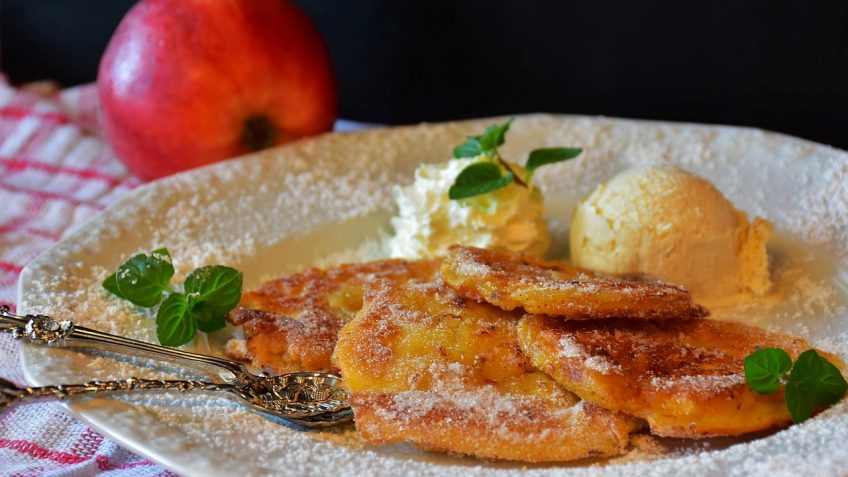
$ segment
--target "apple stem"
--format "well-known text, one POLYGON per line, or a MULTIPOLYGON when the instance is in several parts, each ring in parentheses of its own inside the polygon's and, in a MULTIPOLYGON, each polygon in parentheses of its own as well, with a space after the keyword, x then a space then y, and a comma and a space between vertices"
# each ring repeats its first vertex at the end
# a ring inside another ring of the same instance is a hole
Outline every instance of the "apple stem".
POLYGON ((276 137, 276 131, 272 122, 265 116, 251 116, 245 120, 242 139, 244 143, 250 151, 257 151, 274 145, 276 137))

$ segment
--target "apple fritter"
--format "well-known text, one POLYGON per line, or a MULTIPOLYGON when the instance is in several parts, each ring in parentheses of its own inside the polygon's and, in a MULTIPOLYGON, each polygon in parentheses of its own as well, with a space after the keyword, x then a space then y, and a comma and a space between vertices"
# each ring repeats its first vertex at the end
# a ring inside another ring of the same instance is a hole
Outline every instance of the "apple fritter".
POLYGON ((355 414, 357 430, 364 439, 374 444, 410 442, 423 449, 469 455, 480 458, 534 462, 564 461, 596 456, 609 456, 621 454, 634 421, 583 401, 571 406, 553 405, 543 399, 504 394, 487 385, 478 389, 447 392, 430 391, 374 392, 352 393, 351 404, 355 414))
POLYGON ((639 423, 634 419, 579 400, 529 363, 517 340, 516 325, 520 314, 463 298, 438 281, 412 280, 401 284, 385 281, 372 283, 366 291, 362 312, 342 329, 333 358, 352 394, 351 402, 358 431, 370 443, 409 442, 424 448, 487 458, 533 462, 570 460, 593 456, 619 455, 628 443, 630 433, 639 423))
POLYGON ((478 301, 486 301, 506 310, 522 308, 528 312, 562 317, 575 320, 621 317, 644 319, 699 318, 709 314, 706 309, 692 302, 690 294, 682 287, 643 277, 620 277, 583 270, 564 262, 546 261, 527 255, 455 245, 450 248, 441 268, 441 276, 449 286, 478 301))
POLYGON ((315 268, 267 282, 258 290, 245 293, 238 307, 229 314, 228 322, 243 326, 245 341, 232 341, 226 349, 233 358, 250 361, 254 365, 276 373, 303 371, 337 371, 330 361, 339 330, 361 309, 364 286, 371 282, 380 279, 402 282, 414 277, 427 279, 436 275, 439 263, 435 261, 380 260, 361 264, 344 264, 323 270, 315 268))
MULTIPOLYGON (((627 413, 647 420, 653 434, 663 436, 684 437, 732 436, 791 424, 791 417, 785 404, 783 391, 761 396, 747 386, 744 371, 744 358, 759 348, 773 347, 785 349, 794 359, 809 346, 805 340, 738 323, 712 320, 663 320, 657 321, 614 319, 582 321, 568 321, 540 315, 526 315, 518 325, 519 341, 533 364, 582 398, 608 409, 627 413)), ((841 363, 837 358, 824 354, 834 362, 841 363)))

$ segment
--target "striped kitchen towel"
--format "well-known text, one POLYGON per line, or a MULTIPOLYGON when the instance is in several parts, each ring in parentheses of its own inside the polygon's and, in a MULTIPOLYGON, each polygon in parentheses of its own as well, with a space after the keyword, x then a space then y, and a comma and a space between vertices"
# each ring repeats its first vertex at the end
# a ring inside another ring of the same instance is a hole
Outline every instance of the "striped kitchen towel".
MULTIPOLYGON (((96 89, 91 85, 62 90, 32 92, 12 87, 0 76, 0 205, 0 303, 15 308, 17 277, 25 264, 140 183, 115 157, 101 135, 97 120, 96 89)), ((0 415, 0 476, 87 476, 91 475, 144 476, 175 475, 155 464, 123 449, 73 418, 62 406, 53 403, 20 405, 0 415)), ((24 385, 17 344, 8 335, 0 334, 0 377, 24 385)))

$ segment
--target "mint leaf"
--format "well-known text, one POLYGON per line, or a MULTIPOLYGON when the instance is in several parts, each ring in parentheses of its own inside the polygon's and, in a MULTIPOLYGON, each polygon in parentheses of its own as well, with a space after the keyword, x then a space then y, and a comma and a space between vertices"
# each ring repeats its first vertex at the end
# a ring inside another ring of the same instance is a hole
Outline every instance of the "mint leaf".
POLYGON ((176 293, 172 293, 168 297, 160 306, 158 310, 156 319, 157 329, 157 336, 161 344, 167 346, 180 346, 188 343, 195 337, 196 331, 196 326, 194 318, 190 315, 188 300, 184 294, 176 293))
POLYGON ((464 158, 475 157, 483 153, 479 140, 475 137, 472 137, 454 149, 453 154, 455 158, 464 158))
POLYGON ((848 384, 837 367, 821 356, 816 351, 811 349, 804 352, 798 357, 792 369, 789 380, 804 383, 818 405, 828 405, 836 402, 843 397, 848 389, 848 384))
POLYGON ((196 302, 205 302, 216 306, 232 308, 237 304, 241 296, 243 279, 242 273, 233 268, 219 265, 211 265, 198 268, 189 274, 186 278, 184 287, 187 294, 192 295, 196 302))
POLYGON ((496 150, 496 148, 504 143, 505 139, 505 134, 509 128, 513 120, 511 119, 501 125, 495 124, 488 127, 482 135, 469 137, 466 141, 455 148, 453 152, 455 158, 462 158, 475 157, 488 152, 496 150))
POLYGON ((238 304, 242 294, 243 277, 242 273, 232 268, 218 265, 211 265, 196 269, 187 276, 185 282, 185 292, 188 297, 191 312, 197 322, 197 326, 203 331, 212 331, 225 327, 225 315, 238 304))
POLYGON ((493 191, 507 186, 512 182, 514 177, 512 173, 507 173, 503 176, 501 169, 497 164, 490 162, 479 162, 466 167, 457 177, 454 183, 449 190, 449 198, 453 200, 467 198, 493 191))
POLYGON ((531 151, 525 167, 526 168, 528 181, 535 170, 542 166, 568 160, 579 156, 582 152, 582 148, 542 148, 531 151))
POLYGON ((810 418, 815 407, 809 395, 805 386, 798 382, 791 381, 787 383, 785 390, 785 398, 787 407, 794 422, 800 423, 810 418))
POLYGON ((113 273, 102 282, 102 287, 111 293, 121 298, 125 298, 118 287, 117 281, 115 272, 113 273))
POLYGON ((787 352, 782 349, 776 348, 767 348, 758 350, 745 358, 744 367, 746 380, 749 386, 755 391, 760 394, 767 394, 776 391, 780 385, 781 378, 789 371, 792 366, 791 358, 787 352))
POLYGON ((809 418, 816 407, 827 406, 839 401, 848 390, 848 384, 837 367, 822 357, 814 350, 807 350, 800 355, 793 366, 785 391, 787 404, 794 421, 801 422, 809 418))
POLYGON ((118 267, 115 277, 119 295, 137 305, 144 307, 153 307, 162 300, 162 293, 169 290, 168 284, 174 273, 174 269, 171 263, 170 255, 166 249, 158 249, 146 254, 137 254, 118 267))
POLYGON ((486 151, 489 150, 493 150, 505 142, 505 135, 514 119, 511 119, 500 125, 496 124, 493 124, 486 129, 483 134, 477 137, 482 150, 486 151))
POLYGON ((226 326, 226 312, 221 313, 213 309, 207 308, 201 305, 190 305, 191 313, 195 320, 198 329, 204 332, 211 332, 219 330, 226 326))

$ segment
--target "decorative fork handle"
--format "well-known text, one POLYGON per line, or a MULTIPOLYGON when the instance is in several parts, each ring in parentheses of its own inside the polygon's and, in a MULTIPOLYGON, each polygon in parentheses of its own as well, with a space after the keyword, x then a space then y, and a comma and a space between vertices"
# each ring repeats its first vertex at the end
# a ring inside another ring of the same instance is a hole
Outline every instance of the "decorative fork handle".
POLYGON ((201 391, 219 391, 232 389, 231 385, 201 381, 181 380, 152 380, 132 377, 125 380, 113 381, 93 381, 82 384, 76 384, 20 388, 8 381, 0 378, 0 412, 18 402, 25 400, 61 400, 89 395, 122 393, 140 390, 174 390, 182 392, 201 391))
POLYGON ((0 309, 0 332, 11 333, 14 338, 25 342, 60 347, 80 347, 91 348, 172 363, 184 367, 188 367, 211 376, 217 376, 228 382, 247 382, 253 377, 243 364, 226 359, 165 347, 123 337, 75 325, 70 321, 57 321, 45 315, 30 315, 20 316, 12 314, 8 306, 2 305, 0 309))

